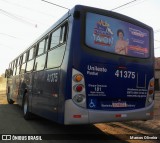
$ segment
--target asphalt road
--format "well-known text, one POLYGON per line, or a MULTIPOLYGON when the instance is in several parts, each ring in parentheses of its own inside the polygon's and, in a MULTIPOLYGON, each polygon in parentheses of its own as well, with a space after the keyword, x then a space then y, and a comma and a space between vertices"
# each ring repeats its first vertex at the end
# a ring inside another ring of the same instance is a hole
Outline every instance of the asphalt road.
MULTIPOLYGON (((93 125, 76 125, 68 126, 60 125, 58 124, 45 119, 44 118, 36 117, 32 120, 28 121, 24 120, 21 107, 16 104, 10 105, 5 102, 6 100, 5 94, 0 93, 0 132, 1 136, 7 134, 18 135, 16 136, 20 135, 25 136, 26 134, 33 135, 42 135, 42 140, 44 135, 45 138, 52 139, 50 140, 45 140, 39 141, 37 142, 49 143, 83 143, 114 143, 112 142, 118 143, 122 143, 127 141, 124 141, 120 140, 111 134, 105 133, 100 130, 100 129, 93 125)), ((1 141, 0 142, 13 142, 17 143, 22 142, 22 141, 1 141)), ((23 142, 29 142, 33 143, 38 141, 23 141, 23 142)))

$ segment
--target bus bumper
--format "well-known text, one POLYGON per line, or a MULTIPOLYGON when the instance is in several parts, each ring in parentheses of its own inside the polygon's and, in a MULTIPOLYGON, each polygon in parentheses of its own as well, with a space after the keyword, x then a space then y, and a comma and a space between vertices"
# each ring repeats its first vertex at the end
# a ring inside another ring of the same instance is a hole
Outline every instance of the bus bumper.
POLYGON ((113 122, 127 121, 140 120, 146 120, 153 119, 153 114, 154 100, 152 104, 145 108, 138 109, 134 110, 124 111, 106 111, 94 110, 82 108, 76 105, 72 100, 67 100, 65 103, 65 111, 64 124, 68 125, 71 124, 85 124, 96 123, 113 122))
POLYGON ((70 100, 66 100, 65 103, 65 111, 64 124, 68 125, 71 124, 87 124, 89 123, 89 119, 88 110, 84 108, 82 108, 76 105, 72 100, 71 98, 70 100))

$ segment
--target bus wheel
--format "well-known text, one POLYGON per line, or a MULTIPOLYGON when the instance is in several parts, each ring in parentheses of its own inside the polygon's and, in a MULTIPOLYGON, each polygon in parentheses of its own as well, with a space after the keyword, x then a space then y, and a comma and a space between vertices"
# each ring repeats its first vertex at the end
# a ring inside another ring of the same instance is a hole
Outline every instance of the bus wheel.
POLYGON ((10 98, 10 93, 7 93, 7 100, 8 104, 13 104, 15 102, 11 99, 10 98))
POLYGON ((29 99, 27 94, 25 94, 23 98, 23 113, 25 120, 27 120, 31 119, 31 113, 29 111, 29 99))

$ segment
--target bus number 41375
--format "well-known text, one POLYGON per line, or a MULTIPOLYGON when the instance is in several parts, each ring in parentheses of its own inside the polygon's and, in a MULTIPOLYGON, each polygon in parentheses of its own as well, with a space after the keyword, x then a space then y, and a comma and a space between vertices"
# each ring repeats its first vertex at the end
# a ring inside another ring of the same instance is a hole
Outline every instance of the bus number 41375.
POLYGON ((129 78, 134 79, 135 79, 136 75, 136 73, 131 71, 117 70, 116 69, 115 75, 116 77, 120 78, 124 78, 131 79, 129 78))

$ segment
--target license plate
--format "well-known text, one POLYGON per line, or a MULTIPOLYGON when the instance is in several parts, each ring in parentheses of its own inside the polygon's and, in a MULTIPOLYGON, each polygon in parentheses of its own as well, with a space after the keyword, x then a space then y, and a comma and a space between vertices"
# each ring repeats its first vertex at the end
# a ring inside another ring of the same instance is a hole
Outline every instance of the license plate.
POLYGON ((112 103, 112 107, 127 107, 127 106, 126 102, 114 102, 116 103, 112 103))

